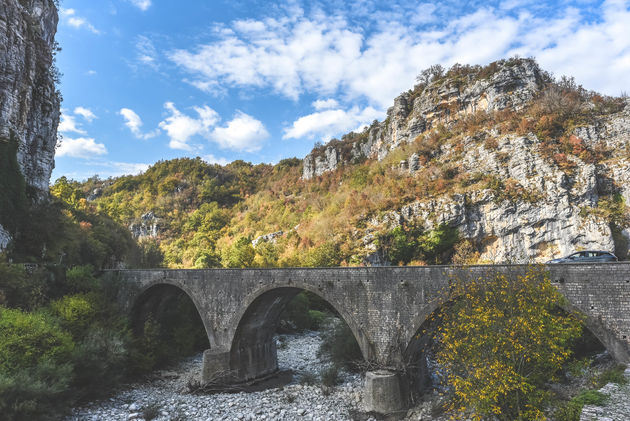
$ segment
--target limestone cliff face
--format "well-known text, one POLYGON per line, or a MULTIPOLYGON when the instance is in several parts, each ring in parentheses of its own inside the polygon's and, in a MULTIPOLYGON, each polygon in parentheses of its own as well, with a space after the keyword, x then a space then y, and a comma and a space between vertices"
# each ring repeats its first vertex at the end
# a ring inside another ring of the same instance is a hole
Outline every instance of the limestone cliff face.
MULTIPOLYGON (((483 188, 464 194, 443 195, 427 200, 419 200, 370 220, 363 241, 369 249, 373 233, 384 226, 391 228, 406 222, 420 223, 425 229, 432 229, 441 223, 458 228, 461 238, 469 239, 479 245, 481 261, 496 262, 514 261, 519 262, 541 262, 582 249, 597 249, 615 251, 621 259, 629 255, 628 243, 630 232, 627 226, 618 226, 620 233, 613 232, 609 216, 602 211, 604 201, 621 196, 626 204, 630 203, 630 100, 626 100, 625 110, 599 120, 592 125, 576 128, 574 133, 586 146, 607 145, 610 155, 605 161, 594 164, 573 158, 573 171, 567 171, 543 154, 543 142, 533 134, 522 136, 513 134, 481 133, 476 138, 466 137, 463 146, 466 152, 458 162, 462 173, 492 175, 502 182, 500 189, 483 188), (504 190, 517 187, 527 198, 504 200, 504 190), (490 150, 481 140, 491 138, 496 146, 490 150)), ((447 147, 436 151, 440 162, 447 162, 454 152, 447 147)))
MULTIPOLYGON (((458 229, 460 238, 470 239, 480 253, 480 260, 489 262, 534 261, 541 262, 582 249, 598 249, 614 251, 622 258, 627 257, 630 237, 630 215, 624 205, 630 204, 630 99, 626 99, 619 112, 595 115, 587 124, 581 123, 572 130, 571 137, 580 147, 590 151, 605 150, 605 158, 593 161, 576 154, 568 154, 560 160, 532 130, 506 130, 490 125, 468 135, 435 143, 433 149, 421 156, 413 152, 394 164, 401 177, 421 177, 429 183, 444 175, 443 168, 450 168, 464 179, 476 180, 480 178, 497 180, 494 188, 485 185, 437 194, 411 202, 398 209, 390 209, 370 218, 365 228, 356 230, 355 239, 367 251, 366 264, 379 255, 375 234, 405 223, 421 224, 427 231, 442 223, 458 229), (619 203, 620 196, 624 203, 617 206, 617 223, 611 223, 611 203, 619 203)), ((382 161, 393 151, 416 140, 422 144, 439 125, 450 129, 461 119, 478 111, 495 111, 518 112, 526 109, 542 91, 546 76, 533 60, 512 60, 500 63, 486 77, 442 78, 426 85, 421 91, 407 92, 397 97, 384 122, 374 124, 361 134, 352 134, 315 150, 304 159, 302 178, 308 179, 367 158, 382 161)))
POLYGON ((507 108, 519 110, 529 103, 542 87, 542 72, 533 60, 519 60, 498 65, 492 74, 474 81, 471 76, 457 80, 449 79, 433 81, 419 92, 406 92, 395 98, 393 106, 387 112, 387 118, 381 123, 376 122, 363 133, 347 139, 342 142, 333 141, 313 151, 304 158, 302 179, 307 180, 333 170, 344 164, 356 162, 363 158, 376 158, 381 161, 391 150, 403 144, 414 141, 418 135, 440 124, 448 124, 468 114, 478 111, 493 111, 507 108))
MULTIPOLYGON (((0 141, 7 143, 12 136, 18 142, 17 160, 26 182, 33 190, 35 200, 43 200, 47 196, 49 181, 54 165, 54 158, 59 118, 60 95, 56 89, 53 62, 54 39, 58 21, 57 10, 53 0, 2 0, 0 11, 0 141)), ((6 232, 0 228, 1 245, 6 242, 6 232)))

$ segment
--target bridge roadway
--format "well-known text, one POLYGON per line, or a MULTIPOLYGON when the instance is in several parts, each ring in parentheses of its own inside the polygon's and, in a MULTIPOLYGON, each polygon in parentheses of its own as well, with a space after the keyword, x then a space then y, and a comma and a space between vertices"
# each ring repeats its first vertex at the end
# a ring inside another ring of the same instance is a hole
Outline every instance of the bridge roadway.
MULTIPOLYGON (((385 414, 406 408, 410 382, 424 376, 423 367, 416 366, 414 375, 409 375, 410 361, 421 361, 422 341, 415 338, 429 316, 447 301, 445 293, 452 279, 473 279, 504 273, 510 276, 525 273, 529 267, 525 265, 480 265, 466 266, 312 268, 170 270, 163 269, 107 271, 106 276, 122 281, 121 302, 132 315, 151 302, 150 297, 160 296, 175 288, 184 291, 196 306, 209 338, 210 348, 204 352, 202 379, 207 380, 229 373, 230 381, 246 381, 267 375, 277 370, 276 344, 273 339, 280 313, 289 301, 302 290, 309 291, 321 297, 334 307, 351 329, 371 370, 366 374, 365 397, 367 409, 385 414)), ((583 314, 588 327, 618 362, 630 363, 630 262, 596 264, 560 264, 547 266, 551 281, 568 300, 568 309, 583 314)))

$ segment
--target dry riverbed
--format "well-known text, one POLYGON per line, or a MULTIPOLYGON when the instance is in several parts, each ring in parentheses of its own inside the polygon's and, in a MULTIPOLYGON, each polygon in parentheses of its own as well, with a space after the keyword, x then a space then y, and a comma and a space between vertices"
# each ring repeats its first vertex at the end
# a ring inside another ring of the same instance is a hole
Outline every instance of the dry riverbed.
POLYGON ((208 395, 189 394, 187 386, 188 381, 198 375, 201 365, 201 355, 189 359, 168 370, 159 371, 153 379, 130 385, 107 400, 92 402, 82 407, 74 409, 67 421, 82 420, 120 420, 143 419, 147 411, 159 421, 178 420, 351 420, 354 412, 359 411, 362 398, 362 381, 360 376, 344 374, 342 384, 325 391, 320 386, 303 384, 304 377, 317 376, 327 365, 316 357, 321 341, 319 334, 313 331, 302 335, 284 335, 279 337, 278 360, 280 369, 292 369, 295 373, 293 380, 283 387, 248 393, 223 393, 208 395))

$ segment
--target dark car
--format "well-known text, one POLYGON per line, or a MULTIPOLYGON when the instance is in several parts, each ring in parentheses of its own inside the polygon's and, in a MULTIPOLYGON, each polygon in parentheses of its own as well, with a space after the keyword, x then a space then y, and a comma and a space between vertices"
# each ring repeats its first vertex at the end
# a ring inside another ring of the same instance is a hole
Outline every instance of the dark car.
POLYGON ((612 253, 605 251, 596 251, 590 250, 588 251, 584 251, 576 252, 568 256, 561 258, 551 260, 547 262, 548 264, 561 263, 571 263, 594 262, 611 262, 618 261, 618 258, 612 253))

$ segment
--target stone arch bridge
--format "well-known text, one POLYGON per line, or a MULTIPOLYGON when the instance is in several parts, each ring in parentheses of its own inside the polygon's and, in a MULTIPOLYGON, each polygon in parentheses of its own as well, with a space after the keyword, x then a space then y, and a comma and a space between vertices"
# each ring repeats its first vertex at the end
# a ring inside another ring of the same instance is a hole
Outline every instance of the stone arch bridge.
MULTIPOLYGON (((336 268, 234 269, 172 270, 109 270, 106 276, 118 279, 123 286, 121 296, 125 308, 131 311, 164 288, 178 288, 185 292, 196 306, 209 338, 210 349, 204 352, 202 379, 210 379, 218 373, 229 373, 234 381, 246 381, 267 375, 277 370, 276 344, 273 338, 279 316, 286 304, 301 291, 309 291, 321 297, 334 307, 351 329, 369 366, 378 368, 366 374, 365 399, 368 409, 380 412, 391 412, 405 408, 409 380, 398 371, 422 343, 414 339, 428 317, 445 302, 443 291, 452 279, 470 279, 502 273, 509 275, 524 274, 529 268, 524 265, 484 265, 478 266, 372 267, 336 268)), ((585 314, 587 326, 618 362, 630 363, 630 263, 606 263, 602 264, 563 264, 547 266, 551 281, 567 299, 571 310, 585 314)))

